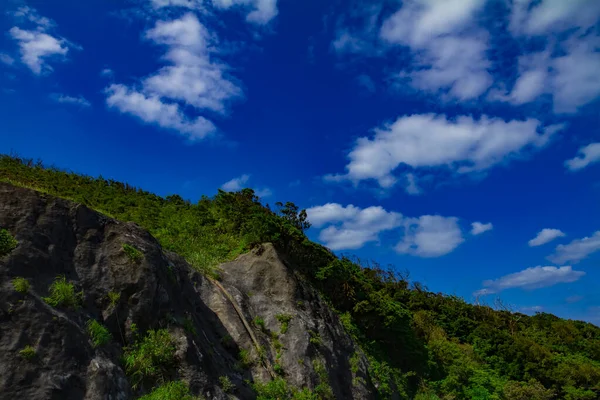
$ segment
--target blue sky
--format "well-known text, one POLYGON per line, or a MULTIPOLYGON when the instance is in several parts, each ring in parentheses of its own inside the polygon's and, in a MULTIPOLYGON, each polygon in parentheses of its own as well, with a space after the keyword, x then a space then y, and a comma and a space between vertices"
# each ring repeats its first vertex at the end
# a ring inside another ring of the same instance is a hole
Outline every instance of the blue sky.
POLYGON ((252 186, 266 203, 290 200, 307 209, 313 225, 308 235, 336 251, 394 265, 433 290, 493 305, 497 299, 522 312, 544 311, 600 324, 600 61, 600 3, 596 1, 466 0, 431 1, 151 0, 115 2, 27 1, 2 1, 0 25, 0 153, 16 153, 85 174, 121 180, 163 195, 178 193, 194 202, 203 194, 252 186))

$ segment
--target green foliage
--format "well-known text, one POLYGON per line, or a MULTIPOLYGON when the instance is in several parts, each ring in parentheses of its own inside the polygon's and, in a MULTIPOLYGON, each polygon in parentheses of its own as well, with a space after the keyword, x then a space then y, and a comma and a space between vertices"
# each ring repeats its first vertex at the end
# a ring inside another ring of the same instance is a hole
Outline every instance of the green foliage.
POLYGON ((175 360, 175 353, 176 347, 173 339, 167 330, 163 329, 161 330, 149 330, 144 337, 139 339, 132 345, 124 348, 123 361, 126 373, 129 377, 133 387, 137 387, 143 380, 154 381, 163 381, 169 369, 174 366, 175 360))
POLYGON ((314 345, 317 346, 321 346, 322 344, 322 339, 319 333, 315 331, 311 330, 308 331, 310 337, 309 338, 309 342, 314 345))
POLYGON ((133 246, 128 244, 123 244, 122 247, 125 253, 131 262, 136 263, 140 263, 143 258, 143 253, 139 250, 133 246))
MULTIPOLYGON (((600 329, 588 323, 560 319, 549 314, 539 313, 532 317, 486 306, 469 304, 461 298, 430 292, 417 282, 410 283, 406 277, 374 263, 348 257, 339 258, 323 246, 310 241, 304 233, 309 224, 305 213, 292 203, 278 203, 276 213, 263 206, 250 188, 235 192, 219 191, 214 197, 204 197, 194 204, 175 195, 164 198, 115 181, 78 175, 14 157, 2 156, 0 160, 0 180, 76 201, 123 221, 133 221, 153 234, 164 248, 179 253, 196 269, 215 278, 219 275, 218 265, 264 242, 271 242, 284 254, 295 271, 314 286, 337 312, 346 331, 359 345, 369 361, 369 375, 383 399, 397 393, 400 398, 485 399, 526 396, 543 398, 552 391, 556 399, 586 399, 599 390, 600 374, 600 329)), ((263 398, 292 398, 293 389, 284 387, 287 395, 263 398)), ((276 390, 284 381, 274 381, 269 388, 276 390)), ((312 334, 311 343, 319 345, 318 335, 312 334)))
POLYGON ((24 294, 28 292, 30 287, 30 283, 29 282, 26 278, 20 277, 15 277, 12 281, 13 288, 18 292, 24 294))
POLYGON ((247 369, 251 367, 253 363, 253 360, 251 356, 249 351, 243 349, 239 351, 238 357, 239 361, 242 368, 243 369, 247 369))
POLYGON ((257 396, 257 400, 322 400, 319 396, 308 389, 304 389, 300 390, 289 385, 283 378, 280 377, 266 383, 256 382, 251 385, 257 396))
POLYGON ((263 318, 262 318, 258 316, 256 317, 255 317, 253 321, 255 325, 261 329, 261 330, 265 331, 266 329, 265 323, 263 318))
POLYGON ((229 377, 225 376, 220 376, 219 379, 219 383, 222 390, 226 393, 232 393, 235 391, 236 387, 231 381, 229 377))
POLYGON ((32 346, 28 345, 19 351, 19 355, 26 360, 30 361, 34 359, 37 355, 35 350, 32 346))
POLYGON ((273 365, 273 369, 276 374, 282 376, 285 374, 284 370, 282 365, 278 363, 276 363, 273 365))
POLYGON ((110 302, 110 306, 114 308, 115 307, 116 307, 121 298, 121 294, 117 292, 112 292, 112 291, 108 293, 108 298, 110 302))
POLYGON ((58 276, 50 286, 49 291, 50 296, 42 298, 45 302, 54 307, 62 306, 63 307, 78 308, 83 300, 83 291, 76 293, 73 283, 68 283, 65 276, 58 276))
POLYGON ((94 347, 102 346, 108 343, 113 338, 107 328, 95 320, 91 319, 86 324, 87 331, 92 341, 94 347))
POLYGON ((18 243, 15 238, 11 235, 9 231, 5 229, 0 229, 0 257, 6 255, 12 251, 13 249, 17 247, 18 243))
POLYGON ((194 324, 193 320, 189 317, 185 317, 183 321, 183 326, 186 332, 192 335, 197 335, 197 331, 194 325, 194 324))
POLYGON ((278 314, 277 316, 276 314, 276 319, 280 322, 281 326, 280 333, 284 335, 287 331, 289 327, 289 323, 293 317, 292 315, 288 314, 278 314))
POLYGON ((148 394, 139 398, 138 400, 200 400, 204 398, 191 395, 189 389, 185 383, 181 381, 173 381, 164 384, 158 387, 148 394))
POLYGON ((539 382, 532 378, 528 383, 523 382, 509 381, 504 385, 504 399, 509 400, 550 400, 554 398, 554 393, 552 389, 547 389, 539 382))
POLYGON ((4 229, 0 229, 0 256, 4 256, 14 249, 18 244, 18 243, 8 230, 4 229))

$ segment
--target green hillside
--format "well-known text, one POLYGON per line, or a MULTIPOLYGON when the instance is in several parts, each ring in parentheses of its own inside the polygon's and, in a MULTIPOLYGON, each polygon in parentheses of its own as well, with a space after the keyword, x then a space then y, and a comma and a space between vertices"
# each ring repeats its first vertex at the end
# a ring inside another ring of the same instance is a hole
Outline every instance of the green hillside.
POLYGON ((460 298, 427 291, 392 270, 383 269, 373 262, 366 266, 358 260, 338 257, 322 246, 310 241, 303 232, 310 227, 305 214, 292 203, 276 203, 276 211, 264 206, 250 188, 234 193, 220 191, 213 197, 202 197, 195 205, 175 194, 164 198, 123 183, 66 172, 16 157, 0 156, 0 180, 79 202, 119 220, 135 222, 152 233, 164 247, 180 254, 196 269, 214 278, 219 276, 218 264, 231 260, 262 242, 271 242, 286 255, 292 267, 319 289, 339 315, 347 331, 360 343, 370 360, 370 373, 374 378, 381 398, 389 398, 395 393, 408 399, 600 399, 600 328, 588 323, 561 319, 546 313, 530 316, 467 303, 460 298))

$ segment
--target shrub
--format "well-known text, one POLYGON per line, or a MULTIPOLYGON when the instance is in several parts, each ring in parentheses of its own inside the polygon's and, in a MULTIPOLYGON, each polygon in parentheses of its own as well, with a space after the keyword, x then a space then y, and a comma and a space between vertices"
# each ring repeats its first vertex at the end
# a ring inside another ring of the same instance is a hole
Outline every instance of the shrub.
POLYGON ((86 324, 87 331, 92 341, 94 347, 102 346, 108 343, 112 338, 110 333, 107 328, 95 320, 91 319, 86 324))
POLYGON ((193 320, 189 317, 185 317, 183 321, 183 326, 185 331, 190 334, 195 336, 196 334, 197 336, 197 331, 194 325, 194 324, 193 320))
POLYGON ((112 307, 116 307, 121 297, 121 294, 117 292, 112 292, 112 291, 108 293, 108 298, 110 302, 110 306, 112 307))
POLYGON ((23 294, 27 293, 29 291, 30 285, 29 281, 25 278, 21 277, 17 277, 12 280, 12 283, 15 290, 16 291, 23 294))
POLYGON ((307 331, 309 332, 310 337, 309 339, 310 343, 316 346, 320 346, 322 344, 322 340, 319 333, 312 330, 307 331))
POLYGON ((131 262, 138 263, 143 259, 143 253, 139 250, 133 246, 128 244, 123 244, 122 247, 125 253, 128 257, 131 262))
POLYGON ((19 244, 16 240, 10 233, 10 232, 5 229, 0 229, 0 257, 6 255, 12 251, 19 244))
POLYGON ((27 360, 31 360, 36 357, 36 352, 34 348, 32 346, 28 345, 23 348, 23 349, 19 351, 20 356, 25 359, 27 360))
POLYGON ((200 397, 191 395, 188 386, 184 382, 180 381, 173 381, 162 385, 156 388, 150 393, 146 395, 139 398, 138 400, 200 400, 204 398, 200 397))
POLYGON ((264 319, 258 316, 254 318, 254 324, 258 327, 263 330, 266 330, 266 328, 265 324, 264 319))
POLYGON ((235 390, 236 386, 232 383, 229 377, 225 376, 220 376, 219 379, 220 386, 222 390, 226 393, 231 393, 235 390))
POLYGON ((83 299, 83 291, 76 293, 73 283, 68 283, 65 276, 58 276, 50 286, 49 289, 50 296, 42 298, 45 302, 54 307, 60 306, 78 308, 83 299))
POLYGON ((292 315, 288 314, 278 314, 277 316, 276 314, 276 319, 280 322, 281 326, 280 333, 284 335, 287 331, 289 327, 289 323, 293 317, 292 315))
POLYGON ((247 369, 251 367, 253 363, 253 361, 251 357, 250 352, 244 349, 241 349, 238 356, 242 369, 247 369))
POLYGON ((278 363, 275 363, 273 367, 274 371, 277 375, 283 376, 284 374, 284 370, 282 365, 278 363))
POLYGON ((135 389, 144 379, 162 381, 167 371, 174 363, 174 359, 176 347, 173 339, 167 330, 163 329, 161 330, 151 330, 147 332, 146 336, 138 340, 131 346, 124 348, 123 360, 126 374, 131 378, 132 385, 135 389))

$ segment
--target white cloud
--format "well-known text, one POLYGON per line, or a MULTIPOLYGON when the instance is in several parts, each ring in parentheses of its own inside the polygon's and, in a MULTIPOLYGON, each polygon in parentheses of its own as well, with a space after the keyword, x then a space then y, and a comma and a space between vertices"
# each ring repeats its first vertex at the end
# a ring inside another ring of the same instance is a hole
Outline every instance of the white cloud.
POLYGON ((18 8, 13 14, 13 16, 19 19, 25 19, 37 25, 39 29, 47 29, 55 26, 55 23, 51 20, 38 14, 37 10, 27 6, 23 6, 18 8))
POLYGON ((108 106, 116 108, 122 112, 136 116, 146 123, 156 124, 163 128, 174 130, 187 137, 192 141, 201 139, 216 131, 216 128, 212 122, 200 116, 193 120, 187 118, 180 109, 177 104, 169 104, 162 101, 158 96, 145 94, 120 84, 112 84, 105 90, 107 97, 106 101, 108 106))
POLYGON ((486 32, 474 26, 473 19, 486 2, 480 0, 454 0, 442 1, 408 0, 403 2, 401 8, 383 22, 381 26, 380 37, 389 44, 409 46, 413 52, 416 70, 408 73, 411 83, 418 88, 435 92, 441 89, 448 89, 451 96, 464 100, 476 98, 483 94, 494 82, 488 70, 490 64, 486 55, 488 38, 486 32))
POLYGON ((0 62, 5 64, 8 65, 12 65, 14 62, 14 58, 9 55, 4 53, 0 53, 0 62))
POLYGON ((412 195, 418 195, 422 193, 422 189, 418 186, 417 182, 416 177, 415 175, 411 173, 407 173, 405 176, 407 181, 407 184, 405 188, 406 193, 412 195))
MULTIPOLYGON (((222 185, 221 189, 226 191, 231 192, 239 191, 247 187, 249 187, 248 183, 250 179, 250 174, 244 174, 239 177, 234 178, 227 182, 222 185)), ((255 195, 260 198, 264 198, 272 196, 273 192, 270 188, 264 187, 266 188, 253 188, 255 195)))
POLYGON ((402 223, 402 214, 395 212, 389 212, 378 206, 369 207, 364 209, 351 205, 345 207, 335 203, 330 203, 307 209, 308 219, 315 228, 329 225, 320 232, 319 239, 328 247, 333 250, 356 249, 369 242, 379 241, 379 233, 400 227, 402 223))
POLYGON ((538 266, 536 267, 528 268, 519 272, 507 275, 494 280, 487 280, 483 282, 483 288, 474 293, 475 296, 497 293, 507 289, 518 288, 528 290, 538 289, 555 285, 561 283, 568 283, 576 281, 585 275, 585 272, 573 270, 571 266, 556 267, 550 266, 538 266))
POLYGON ((38 31, 24 30, 17 27, 12 27, 9 32, 13 39, 17 41, 20 47, 21 61, 29 67, 35 74, 39 75, 43 72, 47 72, 52 71, 52 67, 47 64, 48 59, 53 58, 64 58, 69 49, 67 45, 63 39, 59 39, 46 33, 38 31))
POLYGON ((567 236, 563 232, 557 229, 544 228, 537 234, 535 238, 529 240, 528 245, 531 247, 539 246, 547 243, 560 237, 567 236))
POLYGON ((170 64, 163 67, 153 74, 143 79, 141 89, 131 88, 120 85, 111 85, 107 91, 113 98, 112 105, 124 112, 131 113, 150 123, 154 122, 163 127, 177 130, 191 139, 202 139, 217 130, 214 124, 202 115, 191 121, 183 112, 180 102, 197 110, 206 110, 226 115, 228 103, 235 98, 242 96, 242 91, 226 74, 227 66, 215 61, 212 56, 213 51, 212 43, 216 40, 191 12, 186 14, 177 19, 166 21, 157 21, 154 27, 146 32, 145 38, 167 49, 163 59, 170 64), (116 93, 122 101, 114 101, 116 93), (165 115, 160 115, 159 110, 167 111, 165 115))
POLYGON ((551 135, 557 132, 559 126, 540 128, 540 121, 533 119, 507 122, 501 119, 482 116, 478 121, 468 116, 460 116, 451 121, 442 115, 426 114, 399 117, 394 123, 374 129, 375 134, 373 138, 365 137, 359 138, 348 156, 350 161, 346 167, 347 173, 343 175, 329 175, 326 179, 336 181, 347 179, 356 183, 362 180, 375 179, 382 188, 389 188, 397 182, 392 172, 402 164, 415 168, 447 168, 460 174, 484 170, 520 154, 527 149, 541 148, 547 143, 551 135))
POLYGON ((234 178, 227 182, 222 185, 221 188, 222 190, 232 192, 238 191, 246 187, 246 183, 250 180, 250 175, 246 174, 244 174, 239 177, 235 178, 234 178))
POLYGON ((191 9, 200 10, 204 9, 209 2, 214 7, 221 9, 228 9, 234 7, 250 8, 251 11, 246 15, 246 20, 251 23, 262 25, 269 23, 274 18, 278 15, 277 0, 204 0, 151 0, 151 4, 154 8, 175 7, 181 7, 191 9))
POLYGON ((554 253, 547 258, 554 263, 558 264, 562 264, 566 262, 576 263, 592 254, 600 250, 600 231, 596 231, 592 236, 574 240, 568 244, 564 245, 562 244, 557 246, 554 253))
POLYGON ((484 223, 486 224, 479 222, 474 222, 470 225, 472 226, 471 233, 473 235, 478 235, 493 229, 493 224, 491 223, 484 223))
POLYGON ((600 17, 600 3, 594 0, 572 0, 568 1, 554 0, 543 0, 538 2, 533 0, 514 0, 512 5, 509 29, 516 35, 529 35, 534 36, 564 31, 569 29, 578 28, 586 29, 595 25, 600 17))
POLYGON ((51 99, 59 103, 63 103, 77 105, 81 107, 85 107, 86 108, 91 107, 91 103, 86 99, 82 96, 75 97, 59 93, 52 93, 50 96, 51 99))
POLYGON ((565 165, 569 170, 574 171, 584 168, 593 163, 600 162, 600 142, 598 143, 592 143, 579 149, 577 156, 572 159, 565 161, 565 165))
POLYGON ((456 217, 445 217, 437 215, 425 215, 418 218, 409 218, 404 221, 405 232, 403 240, 396 245, 395 250, 399 253, 408 254, 423 257, 438 257, 450 253, 460 245, 464 240, 463 236, 456 217))
POLYGON ((104 68, 100 73, 101 76, 108 77, 112 77, 114 76, 114 72, 113 70, 109 68, 104 68))

